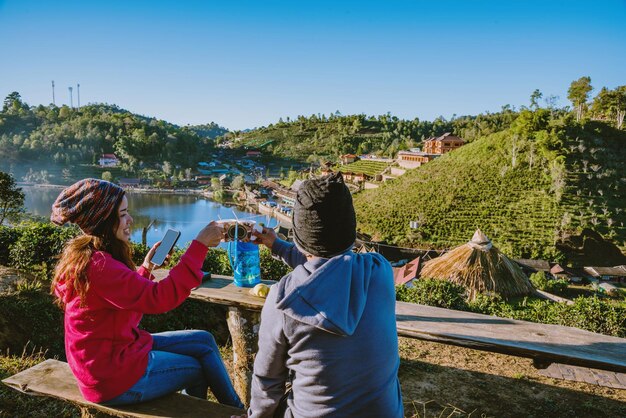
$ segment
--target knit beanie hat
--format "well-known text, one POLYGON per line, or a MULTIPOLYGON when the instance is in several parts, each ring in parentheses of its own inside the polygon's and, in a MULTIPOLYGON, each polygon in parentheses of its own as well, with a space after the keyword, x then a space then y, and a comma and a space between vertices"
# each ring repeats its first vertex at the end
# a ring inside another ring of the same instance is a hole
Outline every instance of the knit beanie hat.
POLYGON ((124 193, 122 188, 110 182, 98 179, 88 178, 79 181, 68 187, 61 192, 52 206, 52 213, 50 218, 53 223, 59 225, 63 225, 68 222, 76 224, 87 234, 92 234, 101 222, 107 219, 124 193))
POLYGON ((293 216, 294 231, 294 241, 300 249, 315 256, 329 258, 347 251, 354 244, 356 237, 356 217, 350 192, 343 180, 341 173, 334 173, 327 176, 303 182, 297 193, 293 216))

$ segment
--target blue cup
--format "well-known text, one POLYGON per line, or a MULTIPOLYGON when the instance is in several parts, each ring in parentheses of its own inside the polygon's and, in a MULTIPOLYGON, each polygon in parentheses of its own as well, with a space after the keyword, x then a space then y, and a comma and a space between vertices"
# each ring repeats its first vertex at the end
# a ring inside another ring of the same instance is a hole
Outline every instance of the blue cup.
POLYGON ((253 287, 261 282, 260 260, 259 249, 258 245, 249 242, 235 241, 229 242, 228 251, 229 259, 233 272, 234 284, 239 287, 253 287))

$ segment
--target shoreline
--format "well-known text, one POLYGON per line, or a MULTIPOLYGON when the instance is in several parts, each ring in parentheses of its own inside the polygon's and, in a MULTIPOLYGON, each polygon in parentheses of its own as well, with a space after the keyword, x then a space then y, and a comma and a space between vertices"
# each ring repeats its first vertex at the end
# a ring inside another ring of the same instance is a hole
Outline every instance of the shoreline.
MULTIPOLYGON (((212 192, 208 190, 186 189, 169 189, 147 188, 134 188, 130 187, 124 189, 127 193, 148 194, 170 194, 193 195, 198 195, 206 198, 212 200, 213 196, 212 192)), ((50 184, 42 184, 22 182, 15 182, 18 187, 46 188, 51 189, 63 189, 70 186, 66 185, 50 184)))

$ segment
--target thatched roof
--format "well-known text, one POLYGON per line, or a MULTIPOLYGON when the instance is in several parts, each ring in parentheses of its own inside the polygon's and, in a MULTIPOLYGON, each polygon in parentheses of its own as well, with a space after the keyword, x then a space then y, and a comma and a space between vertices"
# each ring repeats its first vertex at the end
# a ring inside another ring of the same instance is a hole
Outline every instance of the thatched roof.
POLYGON ((448 280, 463 286, 468 290, 470 299, 474 299, 478 293, 496 294, 505 297, 528 295, 534 290, 530 282, 523 272, 518 264, 501 253, 481 231, 477 229, 471 241, 425 263, 421 272, 421 277, 442 280, 448 280))

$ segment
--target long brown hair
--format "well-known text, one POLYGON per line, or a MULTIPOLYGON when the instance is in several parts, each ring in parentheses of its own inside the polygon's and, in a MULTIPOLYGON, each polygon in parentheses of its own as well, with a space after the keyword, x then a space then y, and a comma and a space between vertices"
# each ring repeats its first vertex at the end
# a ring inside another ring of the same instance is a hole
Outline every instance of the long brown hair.
MULTIPOLYGON (((116 260, 121 262, 134 271, 136 267, 132 259, 132 248, 129 243, 118 239, 115 234, 119 224, 119 208, 122 202, 124 194, 121 194, 116 203, 115 208, 107 218, 90 234, 82 234, 69 241, 65 246, 55 270, 54 278, 51 285, 53 295, 57 284, 65 282, 67 288, 66 292, 80 295, 80 306, 84 308, 89 287, 89 280, 87 272, 94 251, 103 251, 108 253, 116 260)), ((57 296, 56 302, 61 308, 65 308, 65 302, 57 296)))

